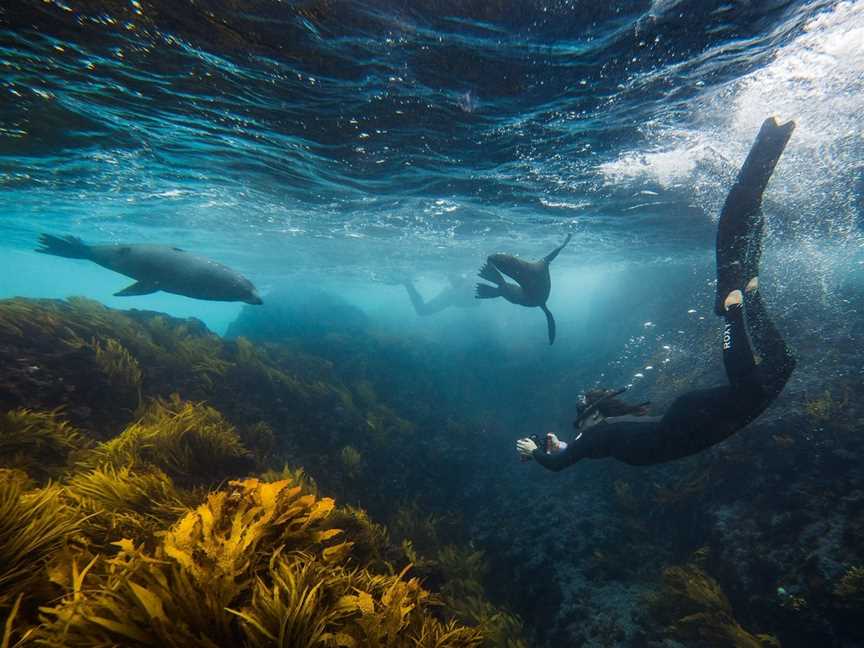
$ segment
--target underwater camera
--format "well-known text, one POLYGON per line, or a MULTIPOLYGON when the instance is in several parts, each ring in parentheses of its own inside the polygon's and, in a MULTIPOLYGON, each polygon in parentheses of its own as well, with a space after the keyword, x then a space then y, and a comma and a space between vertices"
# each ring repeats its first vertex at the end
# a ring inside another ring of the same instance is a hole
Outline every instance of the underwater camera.
MULTIPOLYGON (((545 435, 532 434, 528 437, 536 444, 538 448, 542 449, 544 452, 549 453, 551 450, 551 440, 545 435)), ((520 456, 520 460, 524 462, 526 461, 530 461, 532 457, 520 456)))

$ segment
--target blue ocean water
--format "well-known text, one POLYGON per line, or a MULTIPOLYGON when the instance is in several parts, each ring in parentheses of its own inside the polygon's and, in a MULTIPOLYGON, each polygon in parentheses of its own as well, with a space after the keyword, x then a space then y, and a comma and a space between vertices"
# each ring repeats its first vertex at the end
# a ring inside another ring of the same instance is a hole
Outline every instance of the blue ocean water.
MULTIPOLYGON (((264 292, 304 276, 350 285, 354 299, 405 302, 375 281, 406 272, 436 285, 449 271, 473 272, 488 252, 500 249, 538 257, 570 231, 575 240, 556 270, 574 280, 607 264, 660 264, 709 257, 718 207, 759 124, 769 113, 798 120, 798 130, 766 197, 775 227, 799 254, 847 263, 860 259, 862 172, 861 115, 864 111, 864 5, 860 2, 524 2, 302 2, 208 3, 199 7, 165 2, 49 2, 22 0, 0 7, 0 171, 4 268, 0 294, 38 296, 88 295, 116 306, 133 304, 108 297, 127 280, 89 265, 31 254, 38 233, 74 234, 92 242, 168 242, 214 258, 247 274, 264 292)), ((237 308, 159 297, 137 298, 134 305, 197 315, 221 331, 237 308)), ((563 287, 551 299, 566 302, 563 287)))
MULTIPOLYGON (((14 0, 0 3, 0 298, 86 296, 117 308, 151 309, 200 320, 224 334, 244 306, 172 296, 111 297, 132 281, 88 262, 35 254, 38 234, 73 235, 93 243, 165 243, 215 259, 247 275, 264 295, 305 294, 312 286, 345 299, 387 334, 465 348, 493 348, 501 355, 493 378, 507 384, 509 413, 521 407, 522 418, 489 417, 489 456, 512 459, 512 437, 559 424, 569 416, 569 397, 588 384, 630 384, 641 397, 662 379, 702 361, 698 341, 713 331, 714 236, 721 204, 764 118, 794 119, 798 125, 764 195, 767 226, 763 291, 779 324, 803 354, 788 390, 805 400, 832 377, 861 376, 860 358, 849 351, 864 335, 864 0, 728 0, 526 1, 274 0, 186 2, 167 0, 14 0), (426 297, 449 285, 452 276, 473 276, 488 253, 502 250, 538 259, 571 233, 574 238, 553 265, 550 306, 558 322, 558 339, 550 348, 542 314, 497 301, 419 318, 399 282, 409 276, 426 297)), ((524 483, 542 493, 541 477, 510 461, 496 485, 509 493, 478 524, 494 542, 496 520, 529 515, 512 504, 524 483)), ((562 507, 610 507, 588 496, 598 469, 586 468, 584 482, 558 482, 562 507)), ((582 594, 573 588, 564 593, 560 608, 572 616, 582 594)), ((705 365, 720 371, 714 347, 705 365)), ((621 592, 608 588, 607 603, 621 592)))

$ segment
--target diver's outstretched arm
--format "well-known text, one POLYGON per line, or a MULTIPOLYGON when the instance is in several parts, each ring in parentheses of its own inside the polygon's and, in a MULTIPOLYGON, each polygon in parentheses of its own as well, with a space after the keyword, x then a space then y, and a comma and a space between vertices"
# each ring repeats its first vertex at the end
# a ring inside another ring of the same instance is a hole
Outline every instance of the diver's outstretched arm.
POLYGON ((569 242, 571 240, 572 234, 568 233, 566 238, 564 242, 543 258, 548 265, 556 258, 560 252, 569 242))
POLYGON ((716 243, 717 289, 714 312, 722 317, 725 313, 724 302, 733 290, 744 290, 747 282, 758 274, 758 257, 761 250, 762 223, 761 206, 763 193, 777 163, 796 125, 791 121, 781 125, 773 117, 765 120, 750 151, 724 204, 719 221, 716 243))

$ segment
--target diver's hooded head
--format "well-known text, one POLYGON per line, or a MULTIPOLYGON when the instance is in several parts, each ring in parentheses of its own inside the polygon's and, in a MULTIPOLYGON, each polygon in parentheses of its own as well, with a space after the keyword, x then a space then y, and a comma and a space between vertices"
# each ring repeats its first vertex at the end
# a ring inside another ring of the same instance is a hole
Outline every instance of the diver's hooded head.
POLYGON ((647 414, 650 403, 648 401, 633 405, 627 403, 616 397, 624 392, 627 388, 615 389, 608 389, 600 388, 590 390, 579 396, 577 406, 577 417, 573 424, 576 429, 584 429, 598 423, 608 417, 627 416, 643 416, 647 414))

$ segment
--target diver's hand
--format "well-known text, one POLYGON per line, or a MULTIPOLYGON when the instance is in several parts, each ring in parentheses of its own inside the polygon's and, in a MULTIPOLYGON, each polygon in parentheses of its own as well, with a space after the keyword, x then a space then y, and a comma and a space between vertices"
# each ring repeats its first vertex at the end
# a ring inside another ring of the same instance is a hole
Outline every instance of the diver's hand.
POLYGON ((516 446, 516 450, 523 459, 528 459, 532 458, 532 454, 538 447, 536 443, 530 438, 525 438, 517 439, 516 446))
POLYGON ((561 441, 554 433, 547 433, 546 437, 547 439, 547 447, 553 452, 557 452, 561 451, 567 447, 566 443, 561 441))

